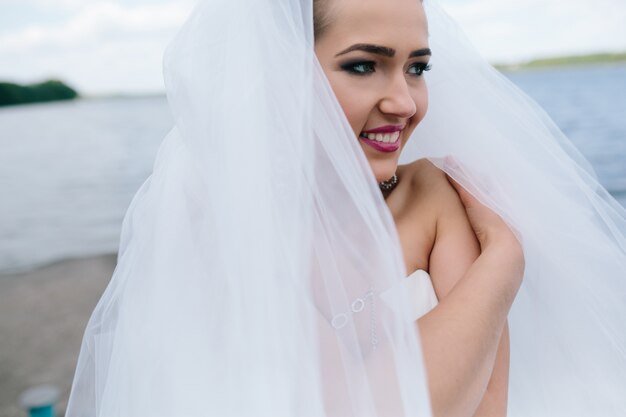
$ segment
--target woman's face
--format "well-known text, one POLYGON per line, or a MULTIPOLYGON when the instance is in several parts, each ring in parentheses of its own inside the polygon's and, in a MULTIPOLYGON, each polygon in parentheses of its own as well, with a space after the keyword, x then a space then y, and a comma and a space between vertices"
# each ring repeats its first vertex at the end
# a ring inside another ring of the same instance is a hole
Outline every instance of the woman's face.
POLYGON ((431 53, 428 47, 428 33, 426 17, 420 0, 330 0, 326 12, 329 24, 317 38, 315 46, 316 54, 352 128, 361 145, 378 181, 388 180, 396 171, 400 153, 417 124, 422 120, 426 112, 428 103, 427 89, 422 73, 426 70, 431 53))

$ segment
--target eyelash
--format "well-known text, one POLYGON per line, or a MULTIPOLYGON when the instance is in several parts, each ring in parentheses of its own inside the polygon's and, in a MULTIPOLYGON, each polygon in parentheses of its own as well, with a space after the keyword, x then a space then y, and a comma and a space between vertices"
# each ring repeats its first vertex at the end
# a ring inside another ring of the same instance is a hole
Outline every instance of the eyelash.
MULTIPOLYGON (((342 70, 354 75, 361 76, 366 76, 370 74, 375 72, 375 67, 376 65, 374 61, 355 61, 357 62, 352 62, 341 65, 342 70), (357 70, 357 67, 361 67, 361 70, 357 70)), ((409 71, 414 68, 418 71, 410 75, 417 77, 422 76, 425 71, 429 71, 433 67, 429 64, 423 63, 414 63, 409 67, 409 71)))

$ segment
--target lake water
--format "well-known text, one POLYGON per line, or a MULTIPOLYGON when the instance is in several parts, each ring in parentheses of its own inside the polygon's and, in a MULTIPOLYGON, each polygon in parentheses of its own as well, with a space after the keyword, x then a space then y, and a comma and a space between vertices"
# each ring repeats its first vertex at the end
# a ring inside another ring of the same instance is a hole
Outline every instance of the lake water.
MULTIPOLYGON (((122 219, 133 195, 150 173, 159 144, 172 126, 172 120, 166 100, 162 97, 153 98, 81 100, 72 102, 36 105, 0 109, 0 272, 22 270, 65 258, 116 252, 122 219)), ((599 66, 509 73, 510 78, 542 105, 566 134, 592 163, 600 180, 619 201, 626 206, 626 66, 599 66)))
POLYGON ((0 271, 25 269, 60 259, 115 252, 117 248, 122 219, 133 195, 149 175, 159 144, 173 124, 166 100, 162 97, 144 99, 85 100, 0 109, 0 271))
POLYGON ((592 164, 600 181, 622 204, 626 206, 626 64, 613 66, 579 67, 520 72, 507 74, 509 78, 526 92, 546 110, 560 128, 592 164))

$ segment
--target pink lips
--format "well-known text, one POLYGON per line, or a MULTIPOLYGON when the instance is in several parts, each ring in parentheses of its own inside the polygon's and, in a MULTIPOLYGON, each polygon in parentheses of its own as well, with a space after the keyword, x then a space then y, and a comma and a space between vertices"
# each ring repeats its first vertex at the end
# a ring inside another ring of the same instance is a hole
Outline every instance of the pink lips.
POLYGON ((390 143, 386 143, 375 141, 361 135, 374 134, 388 134, 402 131, 406 125, 387 125, 389 126, 384 126, 374 129, 362 132, 358 139, 371 147, 381 152, 390 153, 397 151, 400 147, 401 141, 399 137, 396 142, 390 143))
POLYGON ((372 130, 364 131, 361 133, 368 134, 375 134, 379 133, 383 134, 390 133, 394 133, 400 131, 402 131, 405 127, 405 125, 386 125, 388 126, 384 126, 373 129, 372 130))

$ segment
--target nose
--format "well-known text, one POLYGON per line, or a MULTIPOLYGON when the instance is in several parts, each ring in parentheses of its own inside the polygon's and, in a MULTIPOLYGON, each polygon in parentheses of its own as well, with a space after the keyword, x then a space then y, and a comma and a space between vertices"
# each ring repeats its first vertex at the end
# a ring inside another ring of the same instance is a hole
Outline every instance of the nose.
POLYGON ((379 103, 379 108, 382 113, 408 119, 416 114, 417 108, 416 102, 411 94, 411 89, 403 73, 390 80, 384 96, 379 103))

